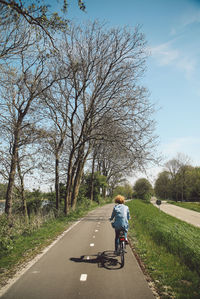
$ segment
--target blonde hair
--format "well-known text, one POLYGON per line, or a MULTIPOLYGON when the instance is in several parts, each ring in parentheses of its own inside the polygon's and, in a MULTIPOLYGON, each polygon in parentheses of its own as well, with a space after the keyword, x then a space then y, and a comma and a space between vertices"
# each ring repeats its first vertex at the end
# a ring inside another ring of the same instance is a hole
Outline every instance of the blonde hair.
POLYGON ((125 202, 125 197, 121 195, 117 195, 114 200, 115 200, 115 203, 122 204, 126 203, 125 202))

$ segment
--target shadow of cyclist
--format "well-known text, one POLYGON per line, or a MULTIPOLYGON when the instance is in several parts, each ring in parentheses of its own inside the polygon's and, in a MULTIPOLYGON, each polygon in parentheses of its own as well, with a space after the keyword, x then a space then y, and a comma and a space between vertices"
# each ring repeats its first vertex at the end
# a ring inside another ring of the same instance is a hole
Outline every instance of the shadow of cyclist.
POLYGON ((70 258, 71 261, 79 263, 84 263, 97 264, 99 268, 104 268, 110 270, 117 270, 121 268, 122 268, 122 266, 118 259, 118 258, 113 251, 103 251, 105 252, 101 252, 97 253, 99 254, 87 256, 89 255, 83 255, 79 258, 73 258, 75 257, 70 258))

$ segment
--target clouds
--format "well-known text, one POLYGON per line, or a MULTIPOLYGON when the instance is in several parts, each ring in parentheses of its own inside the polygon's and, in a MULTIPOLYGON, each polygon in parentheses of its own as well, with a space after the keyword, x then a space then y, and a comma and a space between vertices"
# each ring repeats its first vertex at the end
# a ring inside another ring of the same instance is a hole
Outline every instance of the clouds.
POLYGON ((152 57, 156 63, 160 67, 171 67, 175 70, 182 72, 186 79, 189 80, 193 79, 198 73, 200 67, 199 54, 200 42, 199 38, 200 34, 200 9, 192 4, 188 4, 187 10, 182 11, 182 14, 178 16, 170 26, 166 38, 166 42, 156 45, 151 47, 151 51, 152 57))
POLYGON ((200 23, 200 10, 195 10, 197 9, 193 8, 187 12, 183 15, 181 16, 180 21, 180 26, 179 31, 182 27, 182 29, 187 27, 188 26, 193 24, 197 24, 200 23))
POLYGON ((190 55, 190 53, 185 53, 182 49, 178 48, 177 48, 173 45, 174 41, 170 41, 170 42, 165 43, 155 46, 150 49, 152 57, 160 67, 169 66, 170 66, 181 72, 185 75, 186 79, 191 79, 194 74, 196 70, 197 64, 197 60, 195 56, 190 55))
POLYGON ((171 42, 169 42, 167 43, 161 44, 157 46, 153 47, 152 47, 150 51, 151 51, 152 57, 156 59, 159 65, 163 66, 171 64, 179 58, 180 54, 178 50, 171 47, 171 42))
POLYGON ((176 138, 169 140, 171 141, 167 143, 162 146, 163 150, 163 154, 165 155, 167 160, 171 159, 175 157, 176 153, 182 153, 186 154, 190 158, 192 157, 193 162, 199 166, 200 164, 199 150, 200 146, 200 137, 179 137, 181 138, 176 138))

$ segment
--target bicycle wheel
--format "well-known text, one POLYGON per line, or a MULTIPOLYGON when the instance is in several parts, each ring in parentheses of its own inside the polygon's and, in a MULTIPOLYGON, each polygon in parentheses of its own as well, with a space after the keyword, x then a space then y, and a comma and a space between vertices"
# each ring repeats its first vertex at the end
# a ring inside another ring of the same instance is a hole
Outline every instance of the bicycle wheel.
POLYGON ((121 263, 121 267, 123 267, 125 262, 124 257, 125 244, 124 241, 120 243, 120 251, 121 263))

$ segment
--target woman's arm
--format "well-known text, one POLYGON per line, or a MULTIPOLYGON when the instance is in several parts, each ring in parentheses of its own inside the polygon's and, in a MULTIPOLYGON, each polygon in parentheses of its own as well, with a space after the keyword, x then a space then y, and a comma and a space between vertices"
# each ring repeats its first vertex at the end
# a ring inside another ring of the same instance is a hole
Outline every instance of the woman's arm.
POLYGON ((127 206, 127 219, 130 220, 131 219, 129 209, 127 206))
POLYGON ((112 212, 112 214, 110 218, 111 222, 114 218, 115 216, 115 207, 112 212))

